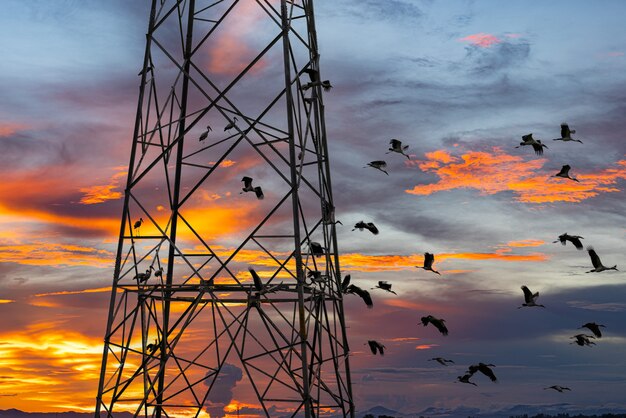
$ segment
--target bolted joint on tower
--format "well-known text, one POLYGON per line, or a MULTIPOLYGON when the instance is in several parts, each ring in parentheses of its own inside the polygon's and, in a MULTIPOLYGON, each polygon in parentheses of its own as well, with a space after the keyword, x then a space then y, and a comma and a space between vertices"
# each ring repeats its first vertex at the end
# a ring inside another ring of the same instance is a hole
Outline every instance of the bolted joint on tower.
POLYGON ((333 87, 320 71, 312 0, 152 0, 133 139, 96 406, 96 418, 127 412, 146 417, 227 415, 315 417, 334 416, 354 417, 330 174, 324 116, 323 93, 333 87))

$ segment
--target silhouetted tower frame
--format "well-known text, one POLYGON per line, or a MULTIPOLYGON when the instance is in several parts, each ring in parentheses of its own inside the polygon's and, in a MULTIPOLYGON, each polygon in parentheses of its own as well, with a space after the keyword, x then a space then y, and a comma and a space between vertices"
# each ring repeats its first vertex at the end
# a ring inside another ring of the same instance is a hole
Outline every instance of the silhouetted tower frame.
POLYGON ((321 79, 312 0, 152 0, 133 139, 96 406, 96 417, 129 411, 137 415, 159 417, 222 409, 234 399, 259 415, 284 414, 292 416, 316 417, 330 411, 354 417, 331 183, 322 92, 331 86, 321 79), (240 195, 238 177, 254 172, 254 181, 264 186, 266 198, 260 202, 247 193, 240 195), (252 284, 247 266, 258 268, 264 283, 252 284), (224 233, 235 214, 245 214, 238 225, 224 233), (224 47, 237 58, 222 66, 224 47), (237 43, 240 28, 249 43, 237 43), (254 27, 252 37, 241 21, 254 27), (225 386, 230 397, 216 391, 225 386), (219 200, 229 202, 220 208, 219 200))

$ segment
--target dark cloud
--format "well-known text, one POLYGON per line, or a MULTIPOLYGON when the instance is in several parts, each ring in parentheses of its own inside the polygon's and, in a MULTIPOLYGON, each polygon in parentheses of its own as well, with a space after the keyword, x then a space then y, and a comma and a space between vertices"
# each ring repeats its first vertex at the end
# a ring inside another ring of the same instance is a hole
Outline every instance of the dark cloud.
POLYGON ((213 376, 214 372, 209 372, 203 384, 208 386, 213 385, 206 399, 211 404, 206 406, 206 411, 212 416, 223 418, 226 414, 223 408, 233 400, 233 390, 237 384, 243 377, 242 369, 232 364, 224 363, 218 373, 217 377, 213 376))
POLYGON ((375 20, 420 19, 423 15, 422 10, 413 2, 402 0, 351 0, 344 3, 338 4, 334 4, 332 9, 323 9, 322 15, 325 14, 338 15, 344 17, 348 16, 354 18, 359 18, 365 20, 375 20))
POLYGON ((530 43, 525 41, 512 42, 504 41, 487 48, 474 45, 466 46, 466 56, 463 64, 467 64, 473 74, 484 76, 487 75, 492 75, 501 71, 513 68, 518 68, 529 58, 531 51, 530 43))

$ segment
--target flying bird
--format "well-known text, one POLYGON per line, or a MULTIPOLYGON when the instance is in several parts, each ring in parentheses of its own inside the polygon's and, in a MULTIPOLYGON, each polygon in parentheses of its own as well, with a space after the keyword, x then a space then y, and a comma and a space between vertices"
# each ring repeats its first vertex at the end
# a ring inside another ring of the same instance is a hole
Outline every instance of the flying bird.
POLYGON ((524 285, 520 287, 523 290, 525 303, 518 307, 519 310, 523 307, 534 307, 532 306, 541 307, 545 307, 544 305, 538 304, 537 305, 536 300, 539 296, 539 293, 537 292, 533 294, 527 286, 524 285))
POLYGON ((234 117, 232 121, 227 124, 224 129, 225 132, 228 131, 233 128, 236 127, 236 122, 238 121, 237 117, 234 117))
POLYGON ((590 335, 581 334, 577 334, 569 339, 574 339, 575 341, 569 344, 576 344, 580 346, 588 346, 595 345, 595 342, 590 341, 590 338, 595 340, 595 337, 590 335))
POLYGON ((591 322, 583 325, 579 328, 586 328, 590 330, 594 335, 595 337, 599 338, 603 337, 601 332, 600 327, 605 328, 605 325, 597 324, 595 322, 591 322))
POLYGON ((392 152, 395 152, 403 155, 409 159, 410 161, 410 156, 404 153, 410 147, 407 145, 402 146, 402 141, 401 141, 397 139, 391 139, 389 143, 390 147, 387 153, 385 154, 388 154, 392 152))
POLYGON ((552 140, 557 141, 563 141, 565 142, 570 141, 574 141, 578 142, 582 144, 581 140, 571 138, 571 134, 573 134, 577 132, 574 130, 570 130, 570 129, 567 123, 562 123, 561 126, 561 138, 556 138, 552 140))
POLYGON ((371 222, 365 223, 364 221, 360 221, 354 225, 353 231, 357 229, 362 232, 364 228, 368 230, 375 235, 379 234, 379 231, 377 227, 371 222))
POLYGON ((368 344, 372 353, 372 354, 376 355, 378 351, 382 357, 383 355, 384 357, 384 350, 385 346, 378 342, 374 340, 368 340, 366 344, 368 344))
POLYGON ((563 233, 565 234, 560 235, 557 240, 552 242, 555 243, 559 242, 563 245, 566 245, 566 242, 569 241, 574 245, 576 249, 581 250, 583 249, 583 245, 581 241, 579 240, 584 239, 582 236, 568 235, 567 233, 563 233))
POLYGON ((421 317, 421 321, 423 325, 423 326, 427 326, 429 323, 436 327, 442 335, 447 336, 448 334, 448 330, 444 323, 446 321, 443 319, 438 319, 431 315, 427 315, 429 316, 421 317))
POLYGON ((201 134, 199 138, 199 141, 202 142, 208 137, 209 132, 213 131, 212 130, 212 129, 208 124, 207 127, 206 131, 201 134))
POLYGON ((324 251, 327 249, 320 244, 321 243, 310 241, 309 246, 310 250, 313 256, 318 257, 324 255, 324 251))
POLYGON ((395 291, 391 290, 392 285, 386 281, 380 281, 379 280, 378 285, 371 289, 381 289, 394 294, 394 295, 398 295, 397 294, 395 291))
POLYGON ((440 275, 440 273, 432 268, 432 266, 434 262, 434 255, 430 253, 426 252, 425 254, 424 252, 424 265, 422 266, 414 266, 417 268, 421 268, 425 270, 431 271, 436 274, 440 275))
POLYGON ((563 165, 561 169, 558 173, 554 175, 554 177, 558 177, 565 178, 578 182, 580 181, 576 178, 570 177, 569 174, 569 170, 571 169, 570 165, 563 165))
POLYGON ((387 175, 389 175, 387 171, 385 170, 384 170, 387 166, 386 162, 382 160, 378 160, 376 161, 372 161, 365 166, 363 167, 365 168, 370 167, 374 168, 383 172, 387 175))
POLYGON ((467 373, 462 376, 458 376, 457 378, 459 382, 464 383, 470 384, 476 386, 477 386, 477 384, 469 380, 472 376, 474 374, 467 373))
POLYGON ((450 363, 454 364, 454 362, 453 360, 449 360, 441 357, 436 357, 428 360, 429 361, 436 361, 440 364, 444 366, 449 366, 445 363, 450 363))
POLYGON ((247 192, 254 192, 256 196, 259 200, 263 200, 264 196, 262 189, 260 186, 254 187, 252 184, 253 180, 251 177, 245 176, 240 180, 244 182, 244 187, 242 188, 242 192, 239 193, 241 194, 247 192))
POLYGON ((522 141, 519 146, 514 147, 516 148, 520 148, 519 147, 528 145, 532 146, 534 150, 537 155, 542 155, 543 153, 543 148, 548 148, 547 146, 541 143, 541 140, 536 140, 532 137, 532 133, 522 136, 522 141))
POLYGON ((589 246, 588 245, 587 250, 591 259, 594 269, 591 270, 586 273, 597 272, 601 272, 607 270, 618 270, 615 264, 613 267, 604 267, 599 257, 593 248, 593 247, 589 246))
POLYGON ((469 366, 468 371, 468 373, 472 375, 478 371, 480 372, 489 378, 492 382, 496 382, 498 380, 497 379, 493 371, 490 367, 495 367, 495 365, 491 364, 486 364, 481 362, 477 364, 469 366))
POLYGON ((563 393, 563 391, 570 391, 572 390, 568 387, 564 387, 559 385, 552 385, 552 386, 544 388, 544 390, 555 389, 553 390, 560 392, 558 393, 563 393))
POLYGON ((373 308, 373 302, 370 295, 368 291, 361 288, 355 285, 351 284, 347 288, 345 293, 355 294, 359 296, 365 303, 368 308, 373 308))

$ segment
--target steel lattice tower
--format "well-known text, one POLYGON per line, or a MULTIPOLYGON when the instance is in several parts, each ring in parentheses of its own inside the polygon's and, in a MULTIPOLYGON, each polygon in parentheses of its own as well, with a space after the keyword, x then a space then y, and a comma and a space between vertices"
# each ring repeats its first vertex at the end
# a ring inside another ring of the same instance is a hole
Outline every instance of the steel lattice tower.
POLYGON ((235 399, 229 408, 233 415, 242 407, 246 416, 354 416, 326 136, 322 90, 331 86, 321 80, 312 0, 152 0, 138 103, 97 398, 96 417, 127 412, 147 417, 222 415, 222 408, 235 399), (261 186, 266 197, 261 201, 252 193, 241 193, 241 176, 254 177, 254 186, 261 186), (248 267, 257 270, 262 282, 253 283, 248 267))

